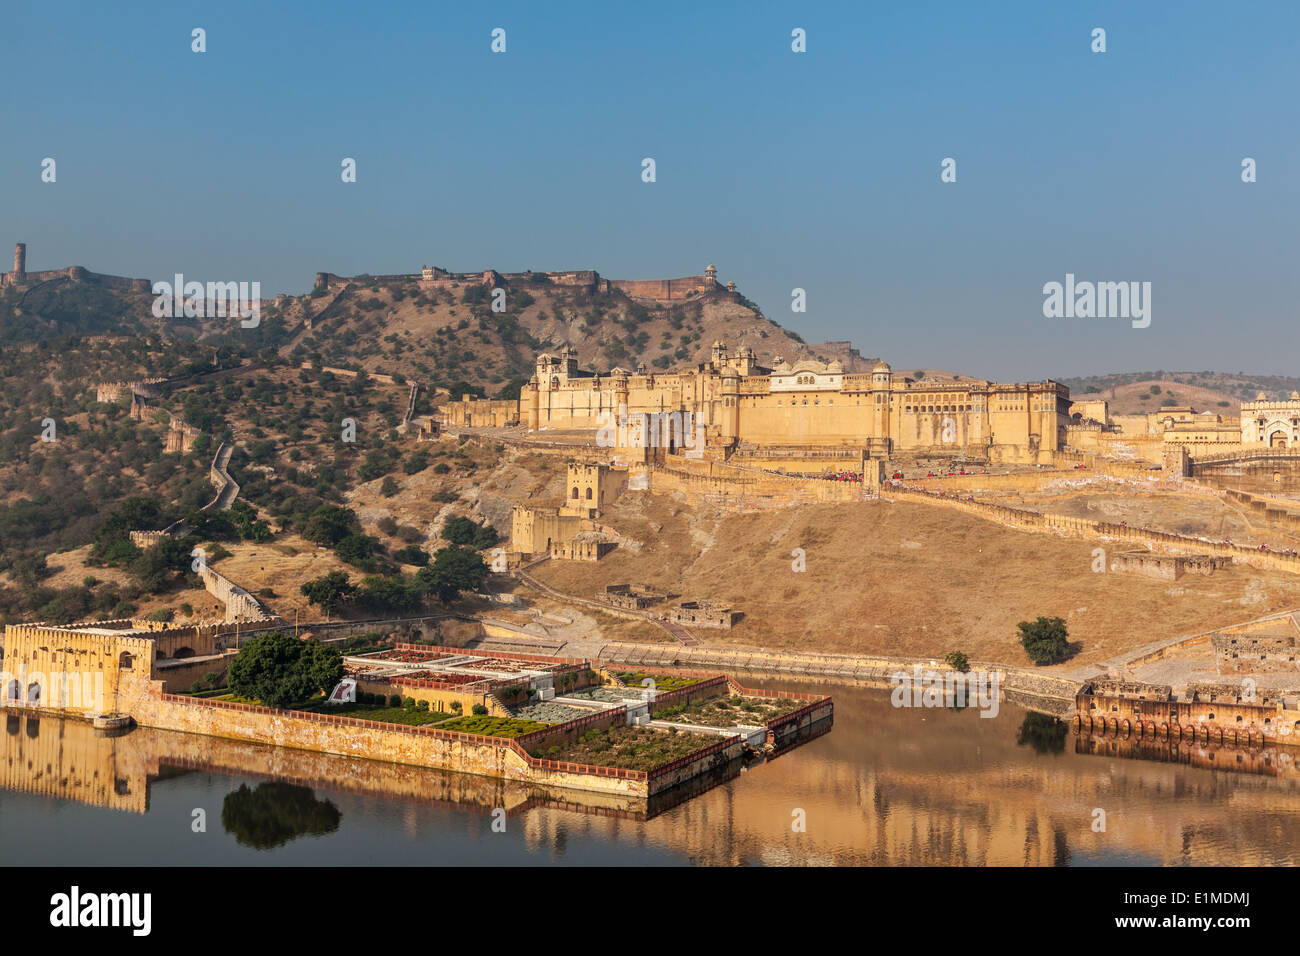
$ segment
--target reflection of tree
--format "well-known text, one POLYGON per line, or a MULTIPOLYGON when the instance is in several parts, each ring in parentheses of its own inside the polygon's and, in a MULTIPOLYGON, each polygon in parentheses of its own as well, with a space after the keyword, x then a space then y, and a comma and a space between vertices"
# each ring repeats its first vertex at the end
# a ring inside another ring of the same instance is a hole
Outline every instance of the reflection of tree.
POLYGON ((337 830, 342 815, 333 802, 316 800, 312 789, 280 782, 261 783, 254 791, 244 784, 225 797, 222 810, 222 825, 240 844, 258 849, 270 849, 284 844, 302 835, 322 835, 337 830))
POLYGON ((1038 754, 1051 754, 1063 752, 1068 726, 1055 717, 1034 712, 1029 712, 1022 723, 1017 738, 1017 745, 1030 745, 1038 754))

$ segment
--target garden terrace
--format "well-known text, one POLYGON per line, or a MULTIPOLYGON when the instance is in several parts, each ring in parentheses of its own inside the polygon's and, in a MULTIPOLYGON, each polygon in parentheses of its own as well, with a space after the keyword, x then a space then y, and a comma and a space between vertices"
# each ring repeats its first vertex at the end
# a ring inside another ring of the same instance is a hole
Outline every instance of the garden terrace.
POLYGON ((566 695, 567 697, 613 703, 623 702, 629 700, 640 700, 644 698, 643 689, 630 687, 608 686, 592 687, 574 691, 566 695))
POLYGON ((300 712, 321 712, 333 715, 356 717, 360 719, 411 726, 422 726, 440 723, 456 717, 453 713, 401 706, 397 707, 356 703, 326 705, 322 703, 301 707, 300 712))
POLYGON ((696 677, 651 673, 637 671, 629 672, 615 672, 615 676, 629 688, 638 689, 643 688, 643 681, 648 679, 654 681, 653 686, 656 691, 663 692, 670 691, 698 684, 701 680, 696 677))
POLYGON ((689 732, 651 729, 638 726, 617 725, 605 729, 593 728, 572 742, 525 748, 534 756, 543 759, 584 765, 609 767, 650 773, 671 762, 688 757, 712 746, 712 742, 689 732))
POLYGON ((520 718, 479 715, 457 717, 440 725, 439 729, 477 735, 510 739, 539 731, 548 729, 549 725, 539 722, 520 718))
POLYGON ((764 726, 769 722, 799 709, 807 704, 807 700, 745 695, 731 695, 667 706, 655 711, 654 719, 713 728, 724 728, 736 726, 764 726))

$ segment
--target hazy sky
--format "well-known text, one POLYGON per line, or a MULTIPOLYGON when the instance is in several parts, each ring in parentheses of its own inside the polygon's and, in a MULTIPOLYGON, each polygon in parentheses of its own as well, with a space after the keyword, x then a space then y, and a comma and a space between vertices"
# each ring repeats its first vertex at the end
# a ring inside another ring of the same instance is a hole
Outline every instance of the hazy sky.
POLYGON ((771 317, 813 341, 844 338, 900 367, 927 366, 1016 380, 1151 368, 1300 373, 1295 285, 1300 172, 1300 3, 1278 3, 670 3, 86 3, 4 0, 0 40, 0 250, 26 240, 30 271, 73 264, 126 276, 261 281, 263 294, 307 292, 315 272, 413 272, 426 263, 456 270, 595 269, 613 278, 695 275, 710 261, 771 317), (1078 280, 1152 282, 1151 326, 1136 330, 1127 319, 1045 319, 1043 283, 1078 280), (358 182, 341 182, 342 158, 356 158, 358 182), (793 288, 806 289, 807 313, 790 312, 793 288), (956 159, 957 182, 939 181, 943 158, 956 159), (807 53, 791 52, 793 28, 807 30, 807 53), (43 158, 57 160, 57 182, 41 183, 43 158), (1258 182, 1242 183, 1242 158, 1256 160, 1258 182), (193 28, 206 29, 207 53, 191 52, 193 28), (506 29, 506 53, 489 50, 494 27, 506 29), (1093 27, 1106 29, 1106 53, 1091 52, 1093 27), (642 158, 655 159, 657 182, 641 182, 642 158))

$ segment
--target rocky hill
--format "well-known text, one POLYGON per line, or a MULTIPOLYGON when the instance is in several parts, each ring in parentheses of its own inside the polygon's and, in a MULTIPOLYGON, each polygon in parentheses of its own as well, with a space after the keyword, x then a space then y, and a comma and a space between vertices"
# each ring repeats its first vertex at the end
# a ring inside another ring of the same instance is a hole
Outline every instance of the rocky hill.
POLYGON ((32 282, 0 288, 0 332, 9 342, 35 342, 70 335, 131 335, 210 344, 246 353, 272 351, 296 364, 313 358, 322 364, 396 373, 432 385, 468 383, 487 395, 517 390, 519 380, 531 377, 537 352, 574 346, 582 366, 592 370, 644 367, 662 371, 705 360, 714 341, 753 348, 762 364, 804 358, 842 361, 847 371, 869 371, 874 359, 862 357, 846 342, 811 345, 763 315, 759 308, 737 293, 718 289, 668 301, 629 295, 618 288, 559 285, 541 274, 496 280, 505 300, 494 304, 493 289, 481 281, 454 282, 440 288, 423 288, 413 276, 339 278, 308 295, 264 301, 258 327, 244 329, 237 318, 157 318, 153 313, 153 298, 143 280, 117 282, 80 270, 88 279, 32 282))

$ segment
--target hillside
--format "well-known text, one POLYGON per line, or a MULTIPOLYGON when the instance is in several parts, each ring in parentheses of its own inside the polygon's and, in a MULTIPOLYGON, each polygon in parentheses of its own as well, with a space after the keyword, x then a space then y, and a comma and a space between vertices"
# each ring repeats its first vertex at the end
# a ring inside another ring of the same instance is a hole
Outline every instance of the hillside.
POLYGON ((245 353, 277 353, 294 365, 313 358, 324 364, 400 374, 429 385, 470 384, 483 394, 516 393, 520 379, 531 377, 537 352, 573 345, 582 367, 592 370, 639 366, 661 371, 706 360, 714 340, 753 348, 762 364, 808 357, 842 360, 848 371, 868 371, 875 360, 859 356, 846 346, 812 346, 771 320, 741 295, 707 292, 670 303, 647 298, 631 298, 620 290, 557 285, 541 274, 502 282, 505 311, 494 311, 490 287, 468 281, 424 292, 412 277, 348 278, 310 294, 265 301, 257 328, 243 328, 235 318, 157 318, 152 314, 153 296, 112 277, 53 281, 0 289, 0 332, 8 342, 50 341, 65 336, 135 336, 201 343, 245 353))
POLYGON ((753 347, 761 363, 812 356, 845 361, 849 356, 805 344, 798 335, 765 318, 752 304, 723 295, 706 294, 672 304, 628 297, 621 292, 557 286, 541 279, 504 284, 506 312, 493 312, 487 286, 473 285, 422 292, 414 281, 374 280, 284 301, 267 316, 284 330, 280 353, 291 358, 319 357, 324 364, 358 363, 370 370, 395 371, 418 381, 449 385, 463 380, 493 396, 532 374, 537 353, 573 346, 581 368, 600 372, 617 366, 632 370, 642 363, 653 372, 706 361, 713 341, 753 347))
POLYGON ((1070 389, 1074 401, 1104 399, 1109 402, 1112 414, 1133 414, 1157 410, 1164 405, 1193 407, 1200 411, 1210 411, 1228 415, 1238 415, 1241 401, 1253 401, 1261 391, 1271 398, 1280 398, 1300 388, 1300 378, 1223 372, 1178 372, 1148 371, 1061 379, 1070 389))
POLYGON ((611 583, 644 583, 686 600, 707 596, 730 604, 745 617, 730 631, 697 630, 705 642, 936 658, 959 648, 976 660, 1024 661, 1015 624, 1042 615, 1063 617, 1081 650, 1064 668, 1099 662, 1132 646, 1237 622, 1295 605, 1299 591, 1294 575, 1236 565, 1207 576, 1189 575, 1174 583, 1135 575, 1091 573, 1093 541, 1023 533, 947 509, 896 501, 843 505, 826 504, 746 514, 729 514, 690 506, 669 497, 632 493, 622 496, 601 520, 617 528, 625 543, 598 563, 549 561, 531 570, 536 579, 567 593, 592 599, 611 583), (806 550, 806 572, 792 572, 791 551, 806 550))

